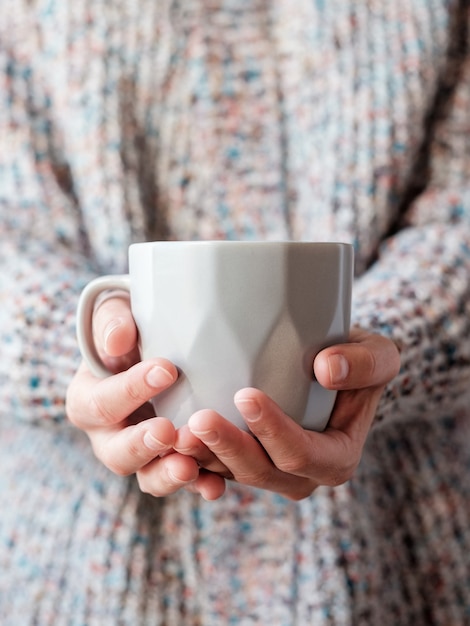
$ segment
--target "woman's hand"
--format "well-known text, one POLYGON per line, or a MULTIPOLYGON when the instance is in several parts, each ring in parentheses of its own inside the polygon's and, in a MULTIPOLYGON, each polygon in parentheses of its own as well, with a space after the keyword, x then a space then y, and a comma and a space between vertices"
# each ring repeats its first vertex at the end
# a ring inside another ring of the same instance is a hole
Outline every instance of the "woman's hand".
MULTIPOLYGON (((166 389, 177 379, 177 371, 174 365, 165 359, 156 359, 140 362, 137 346, 137 331, 131 313, 127 294, 118 294, 114 297, 106 299, 96 309, 93 320, 94 341, 104 365, 115 374, 105 379, 96 378, 82 362, 67 391, 67 414, 71 422, 89 436, 95 455, 113 472, 120 475, 136 474, 141 489, 156 496, 168 495, 185 486, 209 499, 219 497, 224 491, 224 480, 218 475, 202 470, 195 458, 175 452, 174 447, 177 436, 175 428, 169 420, 155 415, 149 401, 152 397, 166 389)), ((202 445, 201 458, 212 457, 202 445)))
POLYGON ((317 355, 314 364, 314 373, 319 383, 325 387, 339 391, 333 413, 325 431, 321 433, 305 430, 284 414, 275 403, 259 390, 249 388, 241 390, 235 395, 235 403, 255 438, 237 428, 213 411, 204 410, 192 415, 187 426, 179 431, 175 447, 183 453, 199 458, 201 466, 226 478, 232 478, 240 483, 274 491, 295 500, 309 496, 318 485, 338 485, 351 478, 360 460, 363 448, 385 385, 395 377, 400 368, 400 357, 395 344, 386 338, 355 328, 351 334, 350 343, 327 348, 317 355), (213 457, 207 456, 207 447, 212 451, 213 457))
POLYGON ((285 415, 265 394, 255 389, 243 389, 236 394, 235 402, 255 438, 232 425, 214 411, 204 410, 192 415, 188 425, 177 431, 168 419, 155 416, 149 400, 170 386, 178 378, 175 366, 163 358, 140 362, 137 347, 137 331, 131 314, 127 293, 104 300, 96 310, 93 321, 95 344, 105 366, 115 374, 105 379, 96 378, 82 362, 67 392, 67 411, 70 421, 88 435, 96 455, 109 469, 120 475, 136 474, 141 489, 155 496, 164 496, 183 488, 200 494, 207 499, 216 499, 224 493, 226 478, 232 478, 241 483, 278 492, 292 499, 307 497, 319 484, 336 485, 349 479, 357 465, 384 386, 396 375, 399 367, 399 356, 395 345, 385 338, 359 330, 353 331, 350 343, 325 349, 315 359, 314 370, 317 380, 325 387, 339 391, 333 414, 324 433, 306 431, 285 415))

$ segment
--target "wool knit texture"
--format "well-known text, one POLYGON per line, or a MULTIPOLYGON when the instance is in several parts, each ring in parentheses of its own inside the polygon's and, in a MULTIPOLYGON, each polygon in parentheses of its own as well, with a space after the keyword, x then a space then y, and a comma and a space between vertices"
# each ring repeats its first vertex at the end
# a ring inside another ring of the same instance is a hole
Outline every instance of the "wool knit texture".
POLYGON ((191 626, 256 625, 463 626, 470 623, 470 70, 469 0, 2 0, 0 15, 0 619, 1 626, 191 626), (126 272, 129 243, 154 239, 307 240, 352 242, 356 253, 353 322, 392 338, 400 347, 403 367, 384 392, 359 470, 350 482, 334 489, 321 488, 300 503, 231 483, 224 498, 210 504, 186 492, 158 500, 141 494, 134 478, 115 477, 94 458, 87 438, 66 422, 64 393, 80 361, 75 338, 75 309, 81 288, 97 274, 126 272))

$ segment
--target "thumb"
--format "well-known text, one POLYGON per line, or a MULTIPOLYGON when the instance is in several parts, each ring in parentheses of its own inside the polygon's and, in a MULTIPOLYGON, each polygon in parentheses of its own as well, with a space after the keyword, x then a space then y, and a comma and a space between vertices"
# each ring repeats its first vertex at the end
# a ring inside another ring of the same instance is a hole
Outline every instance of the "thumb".
POLYGON ((100 358, 108 369, 114 372, 122 371, 140 360, 137 344, 137 329, 131 311, 128 293, 114 292, 107 295, 96 306, 93 317, 93 332, 94 342, 100 358))
POLYGON ((313 366, 315 377, 320 384, 327 388, 341 390, 384 386, 398 374, 400 367, 400 355, 396 344, 388 338, 356 328, 351 333, 349 343, 335 345, 323 350, 316 356, 313 366))

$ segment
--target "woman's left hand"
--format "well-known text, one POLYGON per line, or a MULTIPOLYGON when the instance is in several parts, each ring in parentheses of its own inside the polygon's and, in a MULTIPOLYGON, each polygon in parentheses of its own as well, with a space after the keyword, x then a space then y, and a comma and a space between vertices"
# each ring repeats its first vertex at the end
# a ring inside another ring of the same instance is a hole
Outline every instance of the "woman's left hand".
MULTIPOLYGON (((339 391, 333 412, 327 427, 323 432, 308 431, 286 416, 272 400, 257 389, 247 388, 239 391, 235 397, 235 403, 254 437, 236 427, 212 410, 197 411, 178 433, 175 449, 181 453, 193 456, 199 463, 203 472, 214 473, 222 477, 247 485, 277 492, 293 500, 299 500, 308 496, 320 485, 337 486, 351 478, 360 461, 363 448, 385 386, 397 375, 400 365, 400 356, 396 346, 390 339, 355 328, 351 333, 350 342, 326 348, 316 356, 313 366, 314 374, 319 383, 327 388, 339 391)), ((220 485, 213 497, 220 497, 220 485)))

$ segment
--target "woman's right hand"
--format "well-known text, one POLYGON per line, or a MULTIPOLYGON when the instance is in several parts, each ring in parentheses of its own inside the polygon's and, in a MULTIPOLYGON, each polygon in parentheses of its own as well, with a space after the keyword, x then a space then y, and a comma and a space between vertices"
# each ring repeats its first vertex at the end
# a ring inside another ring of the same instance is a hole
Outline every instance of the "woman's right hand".
POLYGON ((217 475, 200 470, 200 466, 194 458, 175 452, 176 431, 172 423, 164 417, 156 417, 149 399, 171 386, 176 380, 178 375, 176 367, 166 359, 157 358, 141 362, 137 346, 137 330, 131 313, 128 295, 120 292, 104 301, 96 308, 93 318, 93 331, 96 348, 104 364, 113 374, 106 378, 98 378, 91 373, 86 364, 82 362, 67 391, 66 406, 69 420, 88 435, 97 458, 112 471, 119 475, 136 474, 141 490, 156 496, 165 496, 183 488, 200 493, 206 500, 220 497, 224 490, 224 479, 217 475))

